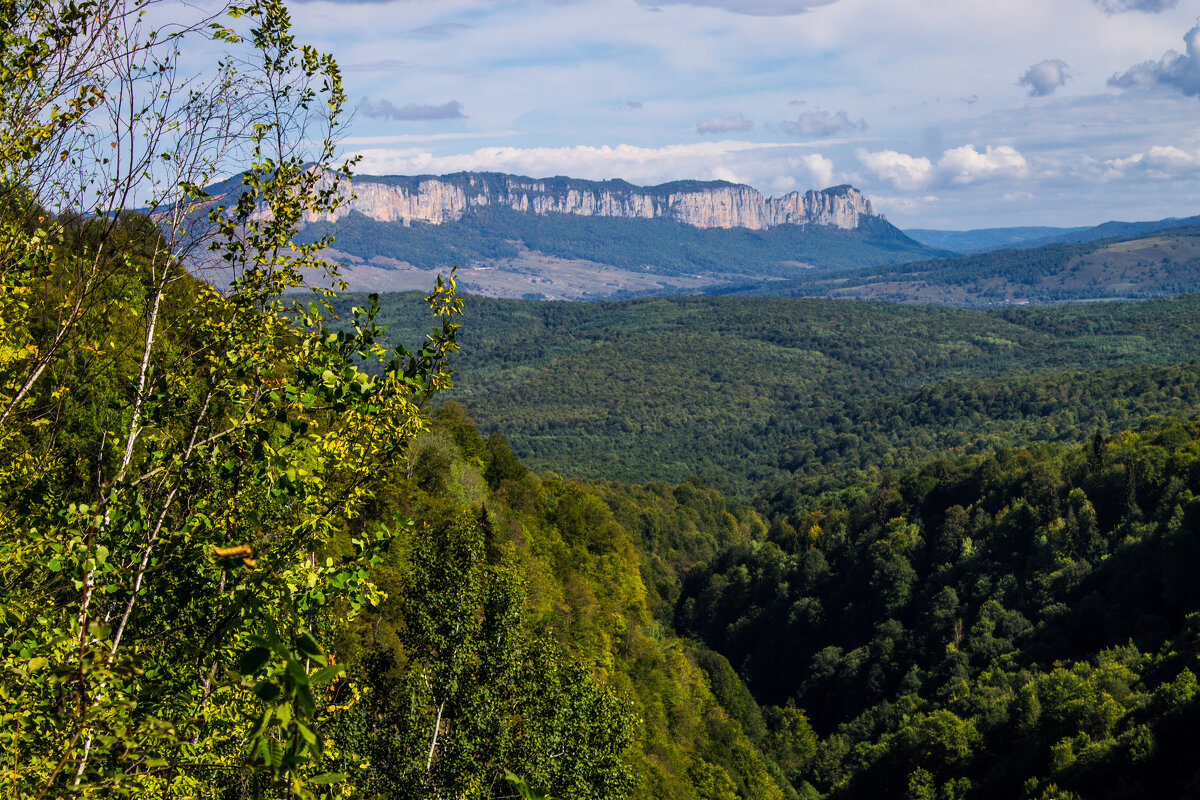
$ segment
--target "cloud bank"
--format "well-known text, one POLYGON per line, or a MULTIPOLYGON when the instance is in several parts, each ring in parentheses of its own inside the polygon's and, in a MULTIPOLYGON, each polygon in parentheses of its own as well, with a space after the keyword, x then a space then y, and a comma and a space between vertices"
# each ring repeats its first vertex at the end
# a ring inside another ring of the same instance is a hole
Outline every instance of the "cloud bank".
POLYGON ((398 107, 386 99, 378 102, 365 97, 358 107, 358 111, 368 118, 401 121, 422 121, 456 119, 464 119, 460 101, 454 100, 438 105, 408 104, 398 107))
POLYGON ((1186 54, 1180 54, 1172 50, 1165 53, 1158 62, 1147 61, 1132 67, 1123 74, 1112 76, 1108 82, 1110 86, 1123 89, 1147 88, 1159 86, 1176 90, 1190 97, 1200 96, 1200 19, 1185 35, 1186 54))
POLYGON ((1031 96, 1048 96, 1064 84, 1070 76, 1066 62, 1058 59, 1047 59, 1029 67, 1019 80, 1018 85, 1025 87, 1031 96))

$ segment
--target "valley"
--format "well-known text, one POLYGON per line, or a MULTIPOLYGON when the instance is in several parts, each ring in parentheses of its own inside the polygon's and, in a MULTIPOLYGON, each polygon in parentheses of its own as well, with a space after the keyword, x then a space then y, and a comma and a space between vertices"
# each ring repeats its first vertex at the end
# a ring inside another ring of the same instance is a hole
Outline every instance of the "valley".
MULTIPOLYGON (((531 467, 591 478, 677 481, 694 476, 736 493, 791 477, 916 464, 934 450, 980 451, 1002 443, 1076 440, 1096 430, 1130 427, 1149 414, 1189 414, 1196 408, 1196 360, 1200 353, 1200 295, 1148 302, 985 311, 890 304, 783 298, 693 297, 579 304, 468 297, 454 398, 466 404, 486 432, 502 432, 531 467), (1137 403, 1122 399, 1136 385, 1137 403)), ((413 341, 422 334, 420 295, 382 295, 380 317, 393 341, 413 341)), ((341 299, 341 311, 365 298, 351 295, 341 299)))

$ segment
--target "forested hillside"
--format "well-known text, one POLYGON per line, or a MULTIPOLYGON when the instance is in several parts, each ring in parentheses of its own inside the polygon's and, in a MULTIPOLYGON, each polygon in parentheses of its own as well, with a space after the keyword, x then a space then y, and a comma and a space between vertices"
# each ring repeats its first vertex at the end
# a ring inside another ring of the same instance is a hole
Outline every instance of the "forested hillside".
MULTIPOLYGON (((503 431, 516 452, 536 468, 634 482, 655 479, 679 481, 694 474, 727 490, 743 493, 766 481, 917 463, 944 449, 986 450, 998 444, 1082 439, 1099 426, 1116 431, 1155 413, 1188 413, 1197 408, 1200 295, 1151 302, 982 312, 939 308, 797 299, 679 298, 592 304, 522 302, 469 297, 462 353, 456 364, 463 377, 453 395, 469 406, 485 431, 503 431)), ((411 340, 423 330, 415 295, 383 295, 380 314, 400 340, 411 340)))
POLYGON ((336 235, 338 251, 368 262, 388 258, 424 270, 482 266, 503 270, 513 268, 513 260, 524 250, 564 259, 576 259, 652 275, 702 277, 711 284, 737 280, 792 277, 810 268, 834 269, 903 262, 947 254, 918 244, 879 217, 864 217, 858 229, 846 230, 824 226, 783 225, 763 230, 740 228, 699 228, 672 220, 578 216, 565 214, 534 215, 508 209, 483 207, 471 210, 459 220, 440 224, 381 222, 356 213, 336 223, 310 222, 299 235, 302 241, 315 241, 324 235, 336 235))
POLYGON ((1196 526, 1200 427, 1172 420, 1110 438, 1098 433, 1084 446, 1001 449, 983 456, 936 459, 921 468, 814 495, 786 491, 768 499, 768 540, 729 548, 686 576, 676 610, 676 625, 727 657, 760 702, 798 708, 803 732, 786 767, 798 787, 807 782, 834 797, 1106 798, 1191 797, 1200 791, 1200 771, 1191 751, 1200 716, 1195 672, 1200 668, 1200 597, 1191 567, 1200 552, 1196 526))
POLYGON ((1134 234, 1116 225, 1106 239, 1078 243, 1069 237, 1027 249, 1003 249, 963 257, 916 262, 886 267, 853 269, 834 276, 811 274, 784 281, 751 283, 741 287, 715 287, 714 292, 758 296, 800 296, 933 303, 970 307, 1123 300, 1166 296, 1200 289, 1200 229, 1193 224, 1149 234, 1134 234))

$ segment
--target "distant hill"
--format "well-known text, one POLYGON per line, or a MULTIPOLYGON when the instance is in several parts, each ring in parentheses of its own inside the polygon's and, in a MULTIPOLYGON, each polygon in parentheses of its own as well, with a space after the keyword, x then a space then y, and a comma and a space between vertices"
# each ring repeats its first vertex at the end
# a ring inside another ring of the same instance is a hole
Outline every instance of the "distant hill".
POLYGON ((740 287, 714 287, 713 293, 759 296, 797 296, 918 302, 977 307, 1120 300, 1158 297, 1200 290, 1200 225, 1159 231, 1148 234, 1079 243, 1054 243, 1033 248, 996 250, 974 255, 844 271, 836 274, 813 274, 786 281, 758 282, 740 287))
POLYGON ((1028 246, 1033 242, 1044 242, 1048 238, 1074 232, 1091 230, 1086 228, 1061 228, 1041 226, 1017 227, 976 229, 963 231, 923 229, 904 229, 905 235, 928 246, 967 254, 995 249, 1028 246))
POLYGON ((960 231, 921 229, 905 229, 904 234, 927 246, 969 254, 1004 248, 1032 248, 1054 243, 1079 243, 1117 237, 1129 237, 1167 230, 1200 225, 1200 215, 1186 218, 1168 218, 1156 221, 1136 222, 1109 221, 1093 227, 1060 228, 1039 226, 979 229, 960 231))
POLYGON ((847 269, 953 255, 915 242, 889 223, 858 190, 848 185, 769 198, 747 186, 723 182, 686 181, 641 188, 623 181, 594 182, 561 177, 542 179, 492 173, 460 173, 447 176, 355 177, 352 197, 334 215, 308 221, 301 238, 310 242, 329 232, 337 236, 330 257, 343 263, 351 288, 370 290, 424 289, 432 283, 432 272, 460 265, 460 285, 476 294, 529 299, 598 299, 702 292, 709 286, 794 278, 814 270, 847 269))

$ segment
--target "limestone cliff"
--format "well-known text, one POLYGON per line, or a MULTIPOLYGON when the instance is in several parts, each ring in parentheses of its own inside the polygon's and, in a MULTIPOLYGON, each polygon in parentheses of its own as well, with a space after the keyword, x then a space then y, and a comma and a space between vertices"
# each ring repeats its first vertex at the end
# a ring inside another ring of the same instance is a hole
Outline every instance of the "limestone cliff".
POLYGON ((642 188, 620 180, 597 182, 565 178, 536 179, 497 173, 459 173, 445 176, 357 176, 350 187, 353 194, 334 214, 321 217, 332 222, 355 212, 378 221, 439 224, 457 220, 474 208, 493 206, 539 215, 556 214, 673 220, 700 228, 745 228, 759 230, 784 224, 829 226, 844 229, 857 229, 862 218, 875 216, 871 203, 855 188, 845 185, 818 191, 796 192, 770 199, 749 186, 723 182, 683 181, 642 188))

